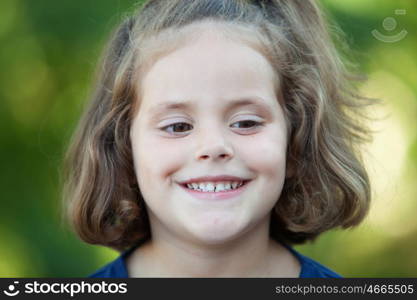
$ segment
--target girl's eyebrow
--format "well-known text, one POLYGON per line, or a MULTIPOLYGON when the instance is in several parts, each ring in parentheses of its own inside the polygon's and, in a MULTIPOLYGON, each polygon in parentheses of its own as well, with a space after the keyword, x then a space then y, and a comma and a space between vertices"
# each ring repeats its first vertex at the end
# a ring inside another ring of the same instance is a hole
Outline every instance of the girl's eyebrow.
MULTIPOLYGON (((271 113, 272 108, 268 105, 266 101, 260 97, 256 96, 256 97, 239 98, 230 101, 227 106, 226 111, 230 111, 238 107, 245 106, 252 106, 256 108, 265 113, 271 113)), ((169 101, 161 103, 150 108, 149 112, 152 114, 160 114, 172 110, 191 110, 191 108, 194 104, 190 101, 187 100, 183 101, 169 101)))

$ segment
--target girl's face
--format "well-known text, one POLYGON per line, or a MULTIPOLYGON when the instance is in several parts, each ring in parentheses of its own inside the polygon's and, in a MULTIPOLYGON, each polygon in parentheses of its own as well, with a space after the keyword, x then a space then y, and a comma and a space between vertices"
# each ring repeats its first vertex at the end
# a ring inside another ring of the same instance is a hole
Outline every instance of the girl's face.
POLYGON ((285 177, 286 162, 287 130, 283 113, 276 96, 273 68, 261 54, 245 44, 228 39, 212 32, 202 32, 199 38, 157 60, 143 77, 140 109, 132 123, 131 138, 135 169, 139 186, 146 203, 153 234, 180 238, 201 244, 212 245, 230 241, 269 221, 271 210, 280 196, 285 177), (250 180, 233 192, 192 191, 181 184, 199 177, 222 175, 233 176, 239 179, 197 179, 197 184, 220 181, 225 186, 234 181, 250 180))

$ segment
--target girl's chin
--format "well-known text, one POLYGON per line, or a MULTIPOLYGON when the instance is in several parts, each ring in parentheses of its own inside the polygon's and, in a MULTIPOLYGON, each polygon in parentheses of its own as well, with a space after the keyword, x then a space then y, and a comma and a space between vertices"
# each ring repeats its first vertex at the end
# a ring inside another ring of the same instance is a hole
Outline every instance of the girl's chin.
POLYGON ((226 244, 234 240, 243 233, 241 227, 235 227, 227 226, 229 227, 219 226, 210 226, 212 227, 196 228, 192 228, 191 234, 195 240, 202 244, 209 246, 218 246, 226 244))

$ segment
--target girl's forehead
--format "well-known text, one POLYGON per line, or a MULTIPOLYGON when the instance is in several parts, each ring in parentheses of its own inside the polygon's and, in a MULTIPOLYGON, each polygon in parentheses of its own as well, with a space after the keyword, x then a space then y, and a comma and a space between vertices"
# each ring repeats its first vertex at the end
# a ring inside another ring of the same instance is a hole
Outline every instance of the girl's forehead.
POLYGON ((210 36, 213 40, 218 39, 223 39, 248 46, 260 53, 267 58, 271 57, 270 41, 256 28, 248 24, 241 24, 216 20, 208 19, 189 24, 178 28, 168 28, 162 31, 149 36, 140 42, 138 46, 136 65, 136 69, 145 74, 158 59, 180 49, 196 42, 203 36, 210 36))
POLYGON ((272 83, 274 71, 267 60, 260 53, 245 45, 214 37, 209 33, 203 33, 197 41, 162 57, 156 61, 152 67, 143 78, 143 89, 147 89, 148 85, 155 87, 154 92, 160 94, 176 92, 178 85, 180 90, 192 91, 198 93, 202 93, 208 89, 213 90, 213 89, 220 90, 227 93, 235 89, 244 90, 261 88, 272 83))
MULTIPOLYGON (((169 77, 173 78, 172 82, 165 82, 165 84, 174 84, 176 81, 176 71, 185 69, 185 66, 180 64, 189 58, 195 61, 197 56, 201 54, 194 46, 200 44, 201 49, 201 42, 211 49, 215 47, 214 42, 221 41, 216 49, 222 55, 222 47, 227 44, 237 47, 251 48, 251 51, 255 50, 257 56, 261 56, 263 60, 269 63, 268 59, 265 60, 265 41, 262 40, 263 37, 252 28, 248 26, 207 20, 203 22, 188 25, 178 30, 168 29, 161 33, 150 38, 140 50, 142 64, 138 69, 138 79, 136 82, 138 102, 142 102, 145 90, 149 90, 149 86, 145 84, 150 71, 154 69, 155 64, 178 52, 189 49, 188 55, 181 56, 182 61, 176 64, 175 70, 163 69, 158 74, 158 80, 169 77)), ((276 90, 279 86, 279 78, 273 68, 267 66, 270 78, 272 75, 273 89, 276 90)), ((154 88, 152 92, 160 94, 164 92, 159 89, 154 88)), ((215 66, 208 66, 220 69, 221 65, 216 64, 216 60, 213 59, 215 66)), ((247 66, 237 64, 237 68, 243 68, 247 66)), ((238 74, 237 75, 244 76, 244 74, 238 74)), ((134 106, 142 105, 138 103, 134 106)), ((242 95, 236 95, 237 98, 242 95)), ((231 60, 234 58, 232 54, 231 60)), ((219 82, 220 86, 223 83, 219 82)))

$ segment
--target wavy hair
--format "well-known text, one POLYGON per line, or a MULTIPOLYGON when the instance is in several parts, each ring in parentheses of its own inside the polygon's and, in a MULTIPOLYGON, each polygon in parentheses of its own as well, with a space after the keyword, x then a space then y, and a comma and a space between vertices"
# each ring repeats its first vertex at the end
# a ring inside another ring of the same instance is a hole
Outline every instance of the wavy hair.
POLYGON ((63 196, 66 216, 81 239, 88 243, 104 245, 121 251, 133 246, 139 239, 150 238, 149 222, 143 198, 135 176, 129 133, 132 119, 140 106, 141 87, 140 78, 158 57, 177 48, 196 31, 189 25, 210 21, 220 25, 219 30, 253 45, 267 58, 277 73, 278 89, 289 131, 287 156, 288 174, 282 192, 271 214, 270 236, 292 244, 311 240, 327 230, 338 227, 347 228, 359 224, 368 211, 370 200, 370 183, 359 152, 359 146, 371 136, 364 122, 363 108, 371 102, 356 93, 355 78, 342 61, 335 47, 321 8, 314 1, 296 0, 194 0, 149 0, 118 27, 108 45, 98 69, 95 91, 72 137, 63 162, 64 181, 63 196))

